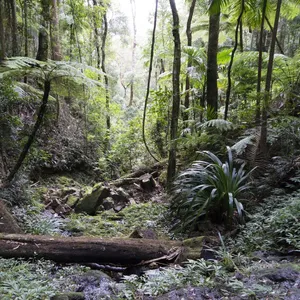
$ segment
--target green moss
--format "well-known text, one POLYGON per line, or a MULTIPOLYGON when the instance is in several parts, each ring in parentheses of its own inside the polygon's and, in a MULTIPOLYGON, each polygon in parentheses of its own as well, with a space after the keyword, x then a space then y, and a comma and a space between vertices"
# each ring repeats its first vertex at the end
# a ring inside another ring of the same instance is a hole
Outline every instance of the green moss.
POLYGON ((122 237, 127 236, 137 227, 142 229, 147 228, 155 228, 155 229, 160 237, 166 237, 168 230, 162 223, 163 216, 167 209, 166 205, 155 203, 142 203, 129 206, 122 210, 119 214, 111 210, 102 212, 102 213, 92 217, 80 214, 71 214, 69 218, 70 219, 66 229, 75 232, 80 232, 84 235, 107 237, 122 237))

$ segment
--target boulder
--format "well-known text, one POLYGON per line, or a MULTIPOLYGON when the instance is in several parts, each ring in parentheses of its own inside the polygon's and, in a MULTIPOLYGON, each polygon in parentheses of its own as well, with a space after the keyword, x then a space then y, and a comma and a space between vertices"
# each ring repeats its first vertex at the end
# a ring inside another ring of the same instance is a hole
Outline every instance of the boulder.
POLYGON ((3 233, 22 233, 22 231, 21 229, 14 218, 9 211, 5 204, 3 200, 0 200, 0 232, 3 233))
POLYGON ((93 188, 92 192, 85 195, 80 199, 75 207, 75 212, 78 213, 86 213, 91 215, 95 214, 99 205, 102 204, 103 199, 104 199, 110 195, 110 191, 108 188, 98 184, 93 188))

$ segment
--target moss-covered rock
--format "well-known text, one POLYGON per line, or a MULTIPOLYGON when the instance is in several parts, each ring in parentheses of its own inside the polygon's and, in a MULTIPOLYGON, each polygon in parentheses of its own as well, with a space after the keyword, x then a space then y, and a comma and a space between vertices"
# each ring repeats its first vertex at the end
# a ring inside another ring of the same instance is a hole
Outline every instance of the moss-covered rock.
POLYGON ((86 213, 92 215, 96 213, 97 208, 102 202, 104 198, 108 197, 110 192, 109 189, 99 184, 97 184, 90 193, 85 194, 78 202, 76 206, 75 207, 75 212, 78 213, 86 213))

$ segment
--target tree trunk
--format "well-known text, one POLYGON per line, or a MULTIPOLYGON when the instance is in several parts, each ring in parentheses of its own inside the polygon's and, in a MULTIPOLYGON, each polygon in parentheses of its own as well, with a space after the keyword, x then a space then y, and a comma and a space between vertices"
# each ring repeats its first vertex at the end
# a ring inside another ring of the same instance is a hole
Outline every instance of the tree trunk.
POLYGON ((25 144, 23 149, 14 167, 6 179, 7 182, 10 182, 21 167, 24 160, 33 142, 37 132, 40 127, 42 123, 43 119, 47 106, 50 90, 51 85, 49 80, 48 82, 47 79, 44 83, 44 92, 41 106, 39 110, 36 122, 32 131, 29 137, 28 138, 27 143, 25 144))
POLYGON ((213 119, 217 117, 218 105, 218 90, 217 81, 218 77, 217 64, 218 40, 219 36, 219 31, 220 13, 216 14, 210 15, 209 20, 209 35, 207 57, 207 103, 208 119, 213 119))
POLYGON ((143 113, 142 128, 142 136, 145 147, 148 152, 153 159, 158 162, 158 160, 152 153, 149 147, 148 146, 146 139, 145 130, 146 118, 147 106, 149 97, 150 89, 151 78, 153 62, 154 53, 155 39, 156 30, 157 22, 158 4, 158 0, 155 1, 155 6, 154 21, 152 34, 151 49, 149 67, 147 85, 145 100, 143 113))
POLYGON ((132 58, 132 64, 131 69, 132 75, 130 88, 130 92, 129 107, 133 105, 134 89, 134 78, 136 61, 136 50, 137 42, 136 37, 137 33, 136 26, 136 7, 135 0, 130 0, 132 12, 133 30, 133 39, 132 58))
POLYGON ((62 58, 59 35, 59 25, 58 6, 58 0, 51 0, 52 5, 51 10, 51 23, 50 27, 51 31, 51 59, 57 61, 63 60, 62 59, 62 58))
POLYGON ((273 66, 275 50, 277 30, 278 30, 278 26, 280 15, 282 0, 278 0, 277 3, 276 13, 275 17, 274 26, 272 34, 272 38, 270 48, 269 58, 267 72, 265 88, 264 103, 262 113, 262 122, 261 129, 259 147, 261 155, 262 153, 265 157, 267 154, 267 112, 269 105, 269 101, 271 97, 270 93, 271 91, 271 86, 273 66))
POLYGON ((25 38, 24 45, 24 56, 27 57, 28 57, 28 26, 28 0, 24 0, 24 40, 25 38))
POLYGON ((42 258, 64 263, 94 263, 124 265, 131 265, 140 264, 146 261, 157 260, 170 261, 200 258, 202 246, 203 238, 199 237, 193 239, 193 243, 189 240, 181 242, 177 241, 154 240, 148 239, 120 239, 107 239, 88 237, 64 237, 42 236, 15 234, 0 234, 0 256, 4 258, 42 258))
POLYGON ((17 33, 17 20, 16 5, 16 1, 14 0, 10 0, 11 10, 11 14, 12 18, 11 19, 12 21, 11 26, 12 44, 12 54, 13 56, 17 56, 18 54, 18 50, 17 33))
MULTIPOLYGON (((100 36, 98 28, 98 24, 97 19, 95 11, 93 14, 94 32, 95 38, 94 36, 95 42, 96 51, 97 61, 97 67, 100 71, 101 65, 101 60, 100 47, 100 43, 99 38, 100 36)), ((93 5, 95 8, 98 4, 96 0, 93 0, 93 5)), ((98 79, 100 80, 100 75, 98 79)))
POLYGON ((241 11, 237 21, 235 32, 235 43, 231 56, 230 62, 228 68, 228 84, 226 92, 225 111, 224 115, 224 119, 227 120, 228 115, 228 111, 230 99, 231 87, 231 72, 235 54, 236 51, 238 46, 238 33, 240 25, 242 21, 242 17, 244 12, 245 6, 245 0, 242 0, 241 3, 241 11))
MULTIPOLYGON (((196 1, 197 0, 193 0, 190 7, 186 30, 187 40, 187 46, 192 46, 192 36, 191 25, 195 7, 196 1)), ((185 99, 184 104, 186 111, 190 106, 190 83, 189 70, 192 66, 192 60, 189 56, 188 60, 187 69, 186 79, 185 94, 185 99)), ((189 114, 188 112, 184 112, 183 117, 183 121, 187 121, 189 118, 189 114)), ((185 127, 188 127, 188 124, 185 124, 185 127)))
POLYGON ((4 10, 3 1, 0 1, 0 61, 2 61, 6 56, 5 38, 4 27, 3 20, 4 22, 4 10))
POLYGON ((47 0, 41 0, 42 12, 42 19, 41 24, 39 29, 38 44, 38 49, 36 58, 37 60, 46 61, 48 58, 49 41, 48 40, 48 32, 49 12, 49 1, 47 0))
POLYGON ((172 114, 171 118, 170 139, 169 154, 167 174, 167 184, 170 185, 175 176, 176 172, 176 155, 177 149, 178 127, 178 123, 180 107, 180 79, 181 57, 181 49, 179 29, 179 18, 175 2, 175 0, 169 0, 172 12, 173 20, 173 31, 172 29, 174 40, 174 49, 173 72, 172 82, 173 88, 173 95, 172 114))
POLYGON ((264 24, 266 12, 267 2, 267 0, 264 0, 263 5, 261 20, 260 36, 259 41, 259 49, 258 66, 258 70, 257 89, 256 108, 256 124, 259 125, 260 123, 260 118, 261 92, 261 88, 262 68, 262 64, 263 60, 262 56, 263 52, 263 48, 264 28, 264 24))
POLYGON ((102 38, 101 55, 102 53, 101 69, 104 74, 105 93, 106 103, 106 129, 104 151, 106 154, 110 149, 110 130, 111 126, 110 115, 110 101, 109 88, 109 84, 108 77, 106 71, 106 67, 105 63, 106 55, 105 49, 106 45, 107 34, 108 28, 107 18, 106 11, 103 16, 103 29, 102 38))

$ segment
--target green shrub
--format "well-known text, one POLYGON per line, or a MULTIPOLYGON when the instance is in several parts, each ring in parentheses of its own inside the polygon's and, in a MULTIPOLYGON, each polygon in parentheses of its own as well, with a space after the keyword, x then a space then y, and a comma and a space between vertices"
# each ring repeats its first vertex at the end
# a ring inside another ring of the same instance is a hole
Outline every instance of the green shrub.
POLYGON ((264 203, 260 206, 252 216, 250 221, 242 227, 240 234, 231 243, 231 247, 236 251, 247 253, 257 250, 262 250, 272 251, 275 249, 279 251, 286 251, 283 249, 300 249, 300 193, 296 192, 289 195, 272 196, 266 199, 264 203))
POLYGON ((228 225, 232 224, 234 213, 236 211, 240 222, 243 222, 243 207, 242 203, 238 201, 238 197, 241 193, 249 188, 247 181, 249 174, 244 169, 244 164, 237 169, 234 165, 231 149, 227 146, 228 154, 228 160, 224 163, 216 156, 212 153, 208 151, 199 152, 206 157, 210 162, 202 160, 194 162, 190 168, 182 172, 174 182, 174 187, 172 191, 171 208, 175 213, 176 217, 180 219, 182 229, 186 229, 193 228, 201 216, 207 215, 218 222, 223 221, 224 217, 228 225))

